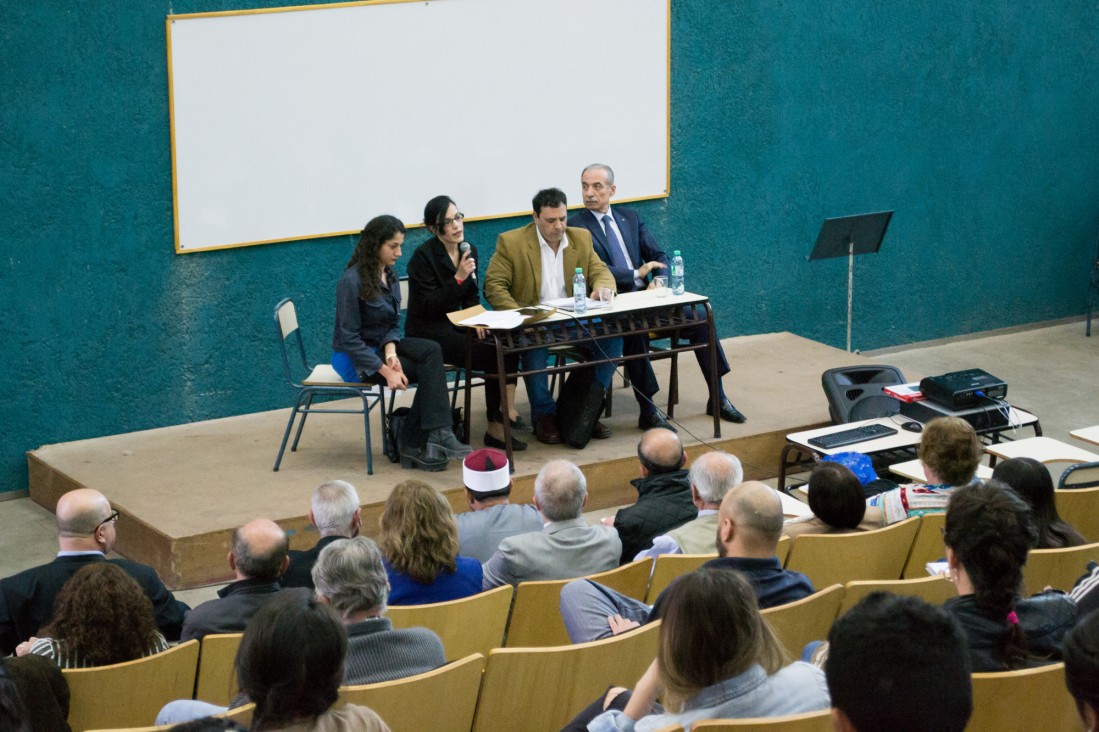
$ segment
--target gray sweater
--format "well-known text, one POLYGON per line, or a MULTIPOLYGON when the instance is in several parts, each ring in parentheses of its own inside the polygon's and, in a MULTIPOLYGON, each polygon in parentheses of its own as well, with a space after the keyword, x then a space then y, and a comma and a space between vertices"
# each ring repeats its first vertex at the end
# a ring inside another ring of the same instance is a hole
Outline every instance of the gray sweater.
POLYGON ((377 617, 347 625, 348 649, 345 664, 344 685, 357 685, 399 679, 429 671, 444 665, 446 661, 442 642, 434 632, 426 628, 393 629, 391 621, 387 618, 377 617))

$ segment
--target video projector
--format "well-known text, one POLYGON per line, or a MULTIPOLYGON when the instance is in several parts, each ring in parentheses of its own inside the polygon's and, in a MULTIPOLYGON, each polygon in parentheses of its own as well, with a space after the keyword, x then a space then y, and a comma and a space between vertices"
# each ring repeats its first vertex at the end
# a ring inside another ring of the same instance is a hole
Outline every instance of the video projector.
POLYGON ((970 369, 922 379, 920 383, 920 391, 927 400, 953 411, 960 411, 990 404, 988 400, 1006 399, 1008 384, 980 369, 970 369))

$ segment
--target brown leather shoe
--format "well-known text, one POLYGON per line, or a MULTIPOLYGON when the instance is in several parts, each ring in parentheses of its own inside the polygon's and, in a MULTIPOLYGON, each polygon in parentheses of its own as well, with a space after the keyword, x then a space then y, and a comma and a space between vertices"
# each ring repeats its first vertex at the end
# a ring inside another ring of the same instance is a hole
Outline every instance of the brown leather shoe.
POLYGON ((560 444, 562 441, 556 421, 555 415, 550 414, 537 418, 534 425, 534 433, 537 440, 544 444, 560 444))
POLYGON ((604 425, 601 421, 596 421, 593 430, 592 437, 595 439, 607 439, 611 437, 613 433, 612 429, 608 426, 604 425))

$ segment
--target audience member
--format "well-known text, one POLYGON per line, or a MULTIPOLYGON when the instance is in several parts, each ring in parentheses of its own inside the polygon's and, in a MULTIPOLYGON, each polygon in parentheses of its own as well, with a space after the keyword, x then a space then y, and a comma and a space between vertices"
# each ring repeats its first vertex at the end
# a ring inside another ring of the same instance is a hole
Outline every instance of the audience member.
POLYGON ((879 517, 881 525, 889 525, 913 516, 943 512, 954 489, 972 482, 984 451, 972 426, 963 419, 956 417, 941 417, 929 421, 922 432, 918 450, 919 459, 924 470, 927 485, 904 485, 869 498, 867 516, 879 517))
MULTIPOLYGON (((715 535, 718 557, 702 565, 707 569, 735 570, 744 574, 754 588, 760 607, 766 608, 793 602, 813 593, 813 585, 805 575, 784 569, 775 552, 781 535, 783 516, 781 501, 775 490, 760 482, 748 481, 730 490, 720 505, 715 535)), ((571 640, 576 643, 604 638, 661 617, 671 585, 658 598, 653 607, 584 578, 567 584, 561 592, 560 605, 563 620, 571 640)))
POLYGON ((350 704, 334 709, 343 675, 343 667, 347 646, 347 634, 333 609, 303 593, 292 593, 267 604, 257 614, 245 632, 236 659, 238 686, 255 704, 251 728, 257 732, 279 730, 290 732, 379 732, 390 729, 376 713, 365 707, 350 704))
POLYGON ((202 603, 187 614, 183 627, 182 640, 199 639, 208 634, 234 633, 244 630, 261 606, 278 594, 287 593, 305 594, 302 588, 282 589, 278 580, 289 565, 287 536, 277 524, 267 519, 256 519, 234 530, 231 548, 227 556, 228 565, 235 575, 235 581, 218 590, 218 598, 202 603))
POLYGON ((813 468, 808 484, 808 504, 813 513, 811 517, 791 519, 785 523, 783 533, 792 539, 802 534, 818 534, 847 533, 858 530, 870 530, 881 527, 864 521, 867 508, 862 484, 858 477, 846 466, 830 461, 822 461, 813 468))
MULTIPOLYGON (((115 543, 115 524, 119 515, 100 492, 90 489, 78 489, 62 495, 55 508, 60 550, 55 561, 29 569, 0 581, 0 655, 11 654, 20 642, 33 636, 52 619, 55 600, 62 587, 79 569, 90 563, 105 561, 105 554, 111 551, 115 543)), ((165 587, 151 567, 122 559, 107 560, 120 567, 136 580, 153 605, 158 628, 168 640, 178 639, 188 606, 176 600, 165 587)))
POLYGON ((11 657, 0 659, 0 732, 71 732, 67 720, 70 708, 70 692, 65 678, 56 664, 41 656, 11 657))
POLYGON ((972 712, 972 693, 967 649, 961 628, 949 613, 918 598, 874 592, 834 622, 829 633, 829 652, 825 672, 831 698, 834 728, 839 732, 963 732, 972 712))
POLYGON ((651 731, 675 724, 688 728, 701 719, 769 717, 828 709, 830 701, 823 671, 799 660, 788 665, 785 652, 761 616, 750 582, 739 572, 704 567, 681 578, 668 589, 657 657, 632 692, 612 689, 605 698, 588 708, 566 730, 583 729, 583 723, 591 719, 586 729, 598 732, 617 730, 651 731), (655 702, 662 696, 663 707, 655 702))
POLYGON ((1075 584, 1071 591, 1070 595, 1077 604, 1079 617, 1083 617, 1099 609, 1099 563, 1090 560, 1087 565, 1087 571, 1075 584))
POLYGON ((1023 457, 1007 459, 998 463, 993 472, 993 478, 1008 485, 1030 506, 1038 534, 1037 549, 1074 547, 1089 543, 1071 525, 1062 519, 1056 509, 1053 481, 1048 469, 1034 458, 1023 457))
POLYGON ((481 589, 482 571, 480 563, 473 559, 459 555, 457 527, 448 503, 437 491, 422 482, 411 480, 398 484, 387 499, 380 519, 381 535, 378 543, 383 553, 390 584, 389 603, 395 605, 415 605, 449 601, 478 593, 481 589))
POLYGON ((358 535, 361 525, 361 506, 355 487, 346 481, 332 480, 319 485, 312 493, 309 516, 311 524, 316 528, 319 538, 315 546, 307 550, 292 550, 288 551, 289 565, 281 578, 282 588, 301 587, 313 590, 311 571, 316 559, 325 546, 342 538, 351 538, 358 535))
POLYGON ((714 551, 714 537, 718 522, 718 509, 729 490, 743 482, 743 471, 739 459, 730 454, 716 451, 703 454, 694 461, 688 472, 692 501, 697 510, 696 518, 653 538, 651 547, 637 553, 635 558, 654 557, 664 554, 700 554, 714 551))
POLYGON ((638 444, 637 449, 641 477, 630 481, 639 494, 634 505, 620 509, 614 516, 603 520, 604 525, 613 525, 622 541, 621 564, 628 563, 643 550, 650 548, 655 537, 696 518, 700 509, 694 503, 688 472, 685 468, 687 457, 677 434, 669 429, 655 428, 645 432, 638 444))
POLYGON ((463 461, 463 476, 466 499, 471 510, 455 515, 459 544, 459 553, 483 563, 489 560, 503 539, 517 534, 542 530, 542 520, 538 510, 532 505, 511 504, 509 500, 512 484, 509 465, 506 454, 499 450, 484 448, 473 452, 463 461))
POLYGON ((157 629, 151 603, 137 582, 118 566, 100 562, 84 566, 66 583, 57 597, 53 620, 41 631, 44 637, 32 638, 16 648, 17 655, 32 654, 50 658, 61 668, 84 668, 121 663, 164 651, 168 648, 167 641, 157 629))
POLYGON ((4 660, 0 660, 0 729, 4 732, 33 732, 28 724, 29 716, 25 708, 19 691, 13 679, 9 677, 4 660))
POLYGON ((539 472, 534 483, 534 503, 546 523, 541 531, 515 535, 503 540, 498 549, 484 565, 483 589, 533 580, 557 580, 581 576, 611 569, 617 566, 621 553, 621 543, 614 529, 604 526, 589 526, 581 514, 587 500, 586 479, 580 469, 568 461, 558 460, 547 463, 539 472))
POLYGON ((1099 730, 1099 613, 1092 613, 1084 618, 1065 636, 1063 650, 1066 681, 1069 692, 1075 699, 1080 716, 1086 730, 1099 730))
MULTIPOLYGON (((567 198, 561 190, 552 188, 539 191, 532 200, 533 221, 526 226, 500 234, 485 276, 484 295, 495 310, 512 309, 573 297, 574 270, 582 270, 589 293, 594 297, 614 291, 614 278, 593 250, 590 233, 584 229, 567 227, 567 198)), ((556 404, 550 392, 548 373, 524 375, 536 439, 546 444, 557 444, 562 441, 556 420, 556 404)), ((524 372, 547 368, 549 356, 548 347, 525 351, 522 358, 524 372)), ((622 338, 614 337, 599 340, 594 355, 616 358, 622 354, 622 338)), ((609 387, 617 365, 610 362, 595 366, 595 378, 605 389, 609 387)), ((611 436, 610 428, 596 421, 592 437, 607 438, 611 436)))
MULTIPOLYGON (((606 265, 615 279, 618 293, 654 288, 653 278, 659 274, 667 276, 668 258, 635 211, 619 207, 611 209, 610 200, 616 193, 613 169, 605 164, 590 164, 582 170, 581 181, 584 209, 573 214, 568 221, 569 226, 585 228, 591 233, 595 252, 606 265)), ((640 409, 639 429, 670 426, 656 408, 652 398, 660 389, 649 358, 629 360, 623 365, 630 377, 640 409)), ((716 342, 717 374, 711 374, 710 352, 708 347, 694 352, 707 386, 716 378, 720 419, 741 423, 747 420, 726 397, 720 378, 731 371, 721 343, 716 342)), ((710 344, 709 324, 702 322, 681 332, 685 340, 693 344, 710 344)), ((624 338, 623 354, 649 353, 649 339, 647 333, 624 338)), ((708 403, 706 414, 713 415, 713 406, 708 403)))
POLYGON ((944 541, 951 579, 956 584, 959 596, 948 600, 944 607, 956 617, 966 633, 973 672, 984 672, 1009 670, 1060 660, 1063 635, 1075 624, 1077 610, 1075 601, 1059 591, 1042 592, 1021 600, 1022 569, 1037 535, 1028 505, 1007 486, 994 480, 958 488, 951 495, 945 518, 944 541))

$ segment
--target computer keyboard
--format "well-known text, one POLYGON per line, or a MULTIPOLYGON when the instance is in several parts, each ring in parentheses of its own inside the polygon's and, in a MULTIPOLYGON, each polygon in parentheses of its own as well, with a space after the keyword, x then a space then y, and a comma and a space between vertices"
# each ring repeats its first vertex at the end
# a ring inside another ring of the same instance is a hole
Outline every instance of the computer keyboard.
POLYGON ((854 444, 891 435, 897 434, 897 430, 887 426, 874 423, 851 429, 819 436, 806 440, 811 445, 824 449, 830 449, 854 444))

